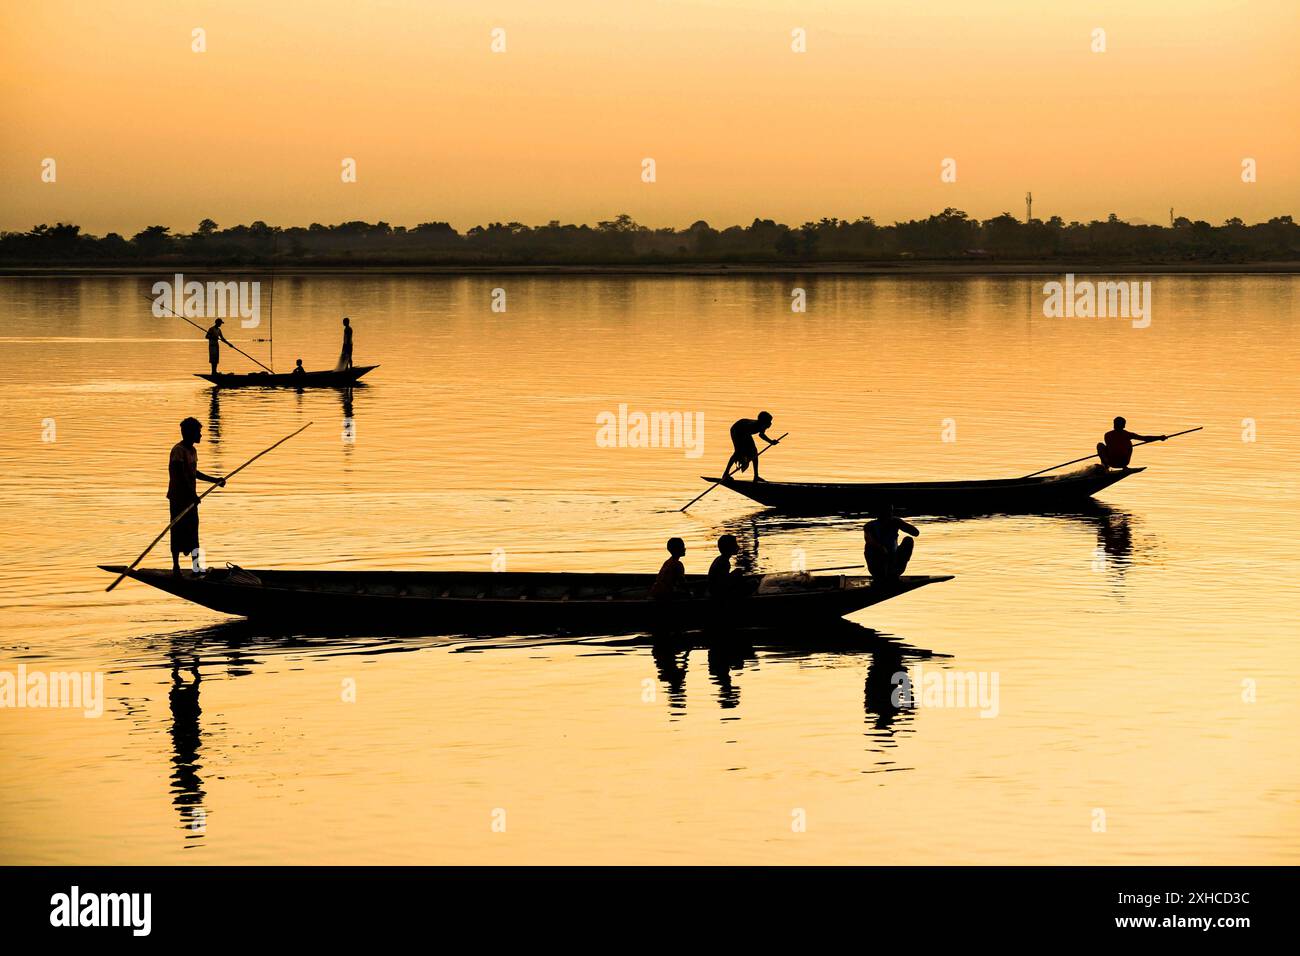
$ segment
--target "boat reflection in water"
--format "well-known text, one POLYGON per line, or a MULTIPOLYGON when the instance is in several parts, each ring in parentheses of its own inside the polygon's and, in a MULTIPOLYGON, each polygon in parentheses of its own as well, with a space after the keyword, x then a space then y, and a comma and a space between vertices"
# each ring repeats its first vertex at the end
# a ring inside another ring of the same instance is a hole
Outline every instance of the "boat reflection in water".
MULTIPOLYGON (((171 677, 168 692, 171 747, 169 782, 171 797, 186 848, 203 845, 210 812, 203 773, 205 746, 201 692, 206 679, 228 680, 255 674, 259 666, 275 666, 284 656, 325 658, 400 653, 503 653, 565 647, 588 648, 646 658, 662 685, 671 721, 685 716, 691 663, 703 657, 709 697, 724 711, 738 711, 746 672, 756 672, 760 663, 798 662, 840 667, 865 661, 864 717, 877 759, 895 745, 896 723, 910 720, 910 708, 899 704, 896 690, 911 661, 941 659, 948 656, 912 646, 870 628, 842 620, 811 630, 753 629, 708 633, 591 637, 526 636, 506 638, 306 633, 292 633, 239 620, 145 639, 126 667, 165 668, 171 677)), ((875 760, 876 768, 898 769, 891 760, 875 760)))
MULTIPOLYGON (((1094 570, 1109 572, 1118 584, 1137 557, 1150 557, 1156 549, 1155 542, 1136 537, 1133 530, 1141 523, 1130 512, 1093 500, 1067 510, 1037 512, 1031 515, 1001 513, 931 516, 920 515, 910 516, 920 527, 973 522, 1044 520, 1077 524, 1093 531, 1097 540, 1090 560, 1094 570)), ((742 549, 736 561, 752 568, 761 565, 760 547, 765 536, 771 542, 784 534, 822 530, 831 531, 843 537, 842 553, 846 564, 858 559, 861 554, 861 526, 866 519, 861 516, 793 516, 767 510, 758 510, 720 524, 712 532, 717 535, 728 533, 735 535, 742 549)), ((922 573, 923 552, 918 548, 918 558, 914 558, 908 573, 922 573)), ((780 557, 789 564, 793 550, 786 550, 780 557)))
POLYGON ((738 630, 725 633, 703 631, 685 635, 661 635, 618 642, 628 647, 650 644, 658 678, 663 685, 670 710, 679 717, 687 710, 686 676, 692 652, 704 653, 707 672, 715 690, 718 707, 732 710, 740 704, 740 687, 736 678, 747 666, 756 667, 762 661, 825 659, 839 666, 849 659, 866 657, 868 665, 864 695, 866 716, 878 729, 887 729, 904 709, 896 704, 896 692, 909 660, 926 660, 947 657, 927 649, 914 647, 873 629, 843 619, 815 625, 816 630, 783 628, 738 630))

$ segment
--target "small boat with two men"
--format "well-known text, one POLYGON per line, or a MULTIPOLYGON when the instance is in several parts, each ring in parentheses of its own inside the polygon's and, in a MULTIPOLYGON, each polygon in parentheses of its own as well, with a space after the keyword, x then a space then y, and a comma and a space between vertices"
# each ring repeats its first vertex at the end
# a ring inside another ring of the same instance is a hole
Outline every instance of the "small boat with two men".
POLYGON ((1059 475, 989 480, 879 483, 839 483, 754 481, 743 481, 732 478, 703 477, 705 481, 717 484, 769 507, 792 514, 864 514, 876 512, 881 506, 890 505, 902 513, 940 515, 1002 512, 1017 513, 1058 510, 1085 502, 1099 491, 1145 469, 1140 467, 1111 470, 1099 465, 1059 475))
POLYGON ((334 368, 311 371, 305 369, 302 358, 296 360, 295 368, 290 373, 276 373, 265 365, 261 371, 246 373, 219 372, 220 348, 223 343, 241 354, 251 358, 227 340, 222 329, 223 320, 219 318, 204 332, 208 346, 208 359, 211 369, 210 373, 196 373, 196 376, 222 388, 243 387, 284 388, 351 388, 363 377, 379 365, 358 366, 353 364, 354 333, 349 316, 342 319, 343 341, 339 358, 334 368))
POLYGON ((375 365, 312 371, 304 370, 300 364, 290 373, 253 372, 249 373, 196 373, 197 376, 219 387, 309 388, 345 388, 353 386, 366 374, 379 366, 375 365))
POLYGON ((786 513, 807 515, 872 514, 886 507, 907 514, 949 515, 1059 511, 1079 506, 1104 489, 1146 469, 1130 466, 1134 445, 1167 440, 1168 435, 1141 435, 1127 430, 1125 419, 1118 416, 1093 455, 1019 478, 974 480, 905 482, 796 482, 767 480, 758 476, 758 452, 752 436, 756 434, 773 446, 780 442, 765 435, 773 416, 763 411, 755 420, 741 419, 731 428, 734 451, 721 477, 700 476, 708 483, 721 486, 767 506, 786 513), (1101 463, 1063 474, 1046 475, 1043 473, 1097 457, 1101 463), (752 464, 754 470, 751 480, 739 480, 738 474, 752 464))

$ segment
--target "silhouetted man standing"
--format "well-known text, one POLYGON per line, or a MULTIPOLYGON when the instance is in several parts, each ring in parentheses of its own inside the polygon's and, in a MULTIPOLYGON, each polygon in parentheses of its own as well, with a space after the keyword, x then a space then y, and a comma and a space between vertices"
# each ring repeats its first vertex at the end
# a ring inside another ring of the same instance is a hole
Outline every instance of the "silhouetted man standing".
POLYGON ((344 317, 342 321, 343 327, 343 340, 342 349, 339 362, 340 369, 348 369, 352 368, 353 342, 353 331, 348 317, 344 317))
POLYGON ((181 440, 172 447, 169 460, 169 482, 167 494, 171 519, 176 522, 171 529, 171 549, 173 560, 173 573, 180 573, 179 554, 184 553, 191 554, 194 574, 202 573, 199 551, 198 515, 196 478, 225 487, 225 478, 211 477, 198 470, 196 444, 202 440, 202 426, 195 418, 189 417, 180 422, 181 440), (195 505, 180 520, 176 520, 191 504, 195 505))
POLYGON ((225 338, 221 328, 223 320, 218 317, 205 334, 208 344, 208 359, 211 366, 211 374, 216 376, 219 362, 219 343, 231 344, 225 338))

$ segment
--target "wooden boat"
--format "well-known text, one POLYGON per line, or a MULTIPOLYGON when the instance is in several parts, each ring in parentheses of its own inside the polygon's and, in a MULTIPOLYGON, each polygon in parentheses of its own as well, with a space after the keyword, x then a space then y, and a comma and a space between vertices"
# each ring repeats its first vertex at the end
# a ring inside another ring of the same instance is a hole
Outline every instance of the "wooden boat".
POLYGON ((279 374, 260 372, 241 374, 230 373, 196 374, 201 378, 221 387, 255 387, 284 388, 329 387, 339 388, 352 386, 363 376, 379 365, 357 366, 341 371, 331 370, 305 372, 299 376, 291 373, 279 374))
MULTIPOLYGON (((414 628, 425 634, 502 633, 524 634, 561 632, 620 634, 667 628, 686 630, 716 626, 743 627, 793 625, 808 628, 818 620, 831 620, 952 576, 906 576, 889 583, 856 576, 758 575, 746 579, 749 596, 721 602, 705 597, 705 575, 687 576, 691 597, 664 603, 648 598, 654 574, 584 573, 248 570, 230 566, 197 576, 188 571, 137 569, 129 572, 130 578, 213 610, 262 621, 408 631, 414 628)), ((100 565, 115 576, 126 568, 100 565)))
MULTIPOLYGON (((720 483, 733 491, 780 511, 798 514, 869 514, 884 504, 891 504, 900 514, 939 514, 1024 513, 1056 509, 1085 501, 1099 491, 1145 468, 1109 470, 1100 465, 1068 473, 1041 477, 992 480, 898 483, 843 483, 759 482, 729 478, 720 483)), ((706 482, 718 482, 719 478, 703 477, 706 482)))

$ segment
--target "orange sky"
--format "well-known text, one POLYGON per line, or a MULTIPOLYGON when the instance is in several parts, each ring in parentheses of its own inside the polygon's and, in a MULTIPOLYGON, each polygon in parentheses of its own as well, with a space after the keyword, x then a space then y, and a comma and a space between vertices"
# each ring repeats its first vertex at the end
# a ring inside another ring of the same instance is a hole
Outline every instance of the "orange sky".
POLYGON ((129 234, 155 222, 189 232, 203 216, 227 225, 260 219, 279 224, 383 219, 398 225, 445 219, 460 229, 494 220, 593 222, 625 211, 646 225, 729 224, 763 216, 794 223, 825 216, 893 221, 956 206, 982 218, 1006 211, 1023 216, 1025 190, 1033 189, 1035 215, 1167 221, 1168 211, 1217 222, 1236 214, 1249 222, 1300 211, 1300 5, 1293 0, 1133 0, 1078 5, 1025 0, 895 2, 734 0, 612 3, 607 0, 502 0, 491 5, 408 0, 119 0, 113 3, 44 0, 0 9, 0 229, 61 220, 129 234), (1241 183, 1242 158, 1257 159, 1258 183, 1241 183), (939 182, 944 157, 957 159, 957 183, 939 182), (342 158, 357 159, 358 182, 341 182, 342 158), (641 183, 642 158, 657 160, 658 182, 641 183), (490 52, 492 27, 506 29, 506 53, 490 52), (806 28, 808 52, 790 51, 793 28, 806 28), (190 51, 194 27, 207 30, 207 53, 190 51), (41 161, 57 160, 57 183, 41 182, 41 161), (1107 52, 1089 50, 1094 27, 1106 29, 1107 52))

